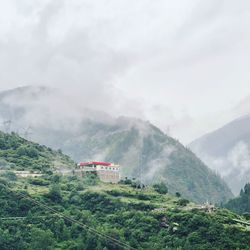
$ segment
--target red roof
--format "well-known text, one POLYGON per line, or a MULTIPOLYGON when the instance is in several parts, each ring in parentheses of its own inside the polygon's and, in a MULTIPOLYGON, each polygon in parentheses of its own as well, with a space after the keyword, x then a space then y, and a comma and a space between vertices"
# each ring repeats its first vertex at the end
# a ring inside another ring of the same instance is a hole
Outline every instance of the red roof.
POLYGON ((109 166, 112 164, 108 162, 91 161, 89 162, 80 162, 79 165, 81 166, 96 165, 109 166))

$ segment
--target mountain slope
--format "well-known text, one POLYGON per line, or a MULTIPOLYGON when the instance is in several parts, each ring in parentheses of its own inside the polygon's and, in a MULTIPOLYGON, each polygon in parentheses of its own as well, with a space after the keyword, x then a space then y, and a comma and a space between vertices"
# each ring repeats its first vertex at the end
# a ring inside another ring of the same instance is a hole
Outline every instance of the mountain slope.
POLYGON ((74 166, 74 162, 67 156, 64 155, 60 152, 53 151, 52 149, 40 145, 26 140, 13 133, 11 134, 7 134, 0 131, 0 170, 38 170, 44 172, 58 168, 67 167, 69 168, 74 166))
POLYGON ((239 194, 240 188, 246 183, 250 181, 250 115, 247 115, 235 120, 219 129, 204 136, 192 142, 189 146, 200 158, 212 168, 220 173, 225 179, 235 194, 239 194))
MULTIPOLYGON (((149 184, 156 182, 162 181, 166 183, 171 193, 180 192, 183 196, 188 197, 195 201, 202 202, 209 200, 216 203, 220 200, 225 200, 231 195, 228 189, 221 179, 209 170, 196 156, 177 141, 161 132, 161 131, 149 123, 129 118, 119 118, 112 126, 94 121, 85 121, 82 126, 83 130, 81 130, 78 136, 72 137, 68 140, 59 142, 64 150, 75 159, 79 160, 84 159, 102 159, 119 163, 122 165, 122 172, 124 176, 141 178, 144 183, 149 184)), ((55 141, 59 141, 58 137, 55 141)))
POLYGON ((250 217, 250 183, 249 183, 245 185, 243 190, 241 190, 240 195, 237 197, 228 201, 224 206, 225 207, 228 209, 240 214, 247 213, 249 213, 249 219, 250 217))
POLYGON ((67 99, 63 98, 55 91, 42 88, 26 88, 25 90, 19 89, 4 93, 2 98, 0 97, 0 104, 3 103, 6 107, 0 111, 0 115, 3 121, 9 119, 6 114, 11 113, 13 122, 12 129, 32 127, 32 134, 29 135, 32 140, 49 146, 55 149, 61 149, 76 161, 99 160, 105 160, 114 162, 122 165, 122 175, 128 177, 141 179, 144 183, 149 184, 162 181, 166 183, 171 193, 179 192, 184 196, 198 202, 210 201, 215 202, 225 201, 232 196, 231 192, 223 181, 203 164, 196 156, 177 141, 170 137, 148 122, 132 118, 121 117, 119 118, 114 118, 102 113, 85 109, 78 103, 71 102, 67 104, 67 99), (25 101, 21 98, 25 94, 25 101), (13 100, 21 100, 17 103, 13 100))
POLYGON ((97 180, 88 184, 88 177, 79 179, 71 176, 67 177, 60 177, 51 175, 40 177, 40 181, 47 185, 33 184, 32 179, 29 181, 23 178, 19 178, 15 181, 7 181, 2 178, 0 180, 0 216, 6 218, 0 220, 0 249, 4 250, 25 249, 107 249, 111 250, 134 249, 180 249, 191 250, 195 249, 212 250, 235 249, 249 249, 250 229, 239 224, 234 220, 247 221, 242 217, 224 209, 216 209, 210 212, 200 206, 190 203, 186 200, 166 194, 160 194, 152 188, 147 188, 139 191, 132 185, 99 183, 97 180))

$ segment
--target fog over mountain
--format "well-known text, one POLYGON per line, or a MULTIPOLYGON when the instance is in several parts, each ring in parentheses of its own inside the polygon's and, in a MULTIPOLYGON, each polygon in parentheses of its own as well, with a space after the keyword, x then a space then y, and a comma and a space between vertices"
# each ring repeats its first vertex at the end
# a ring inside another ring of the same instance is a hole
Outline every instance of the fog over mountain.
POLYGON ((250 197, 250 0, 185 0, 181 1, 163 0, 4 0, 0 2, 0 224, 0 250, 23 249, 176 249, 190 250, 195 249, 249 249, 250 235, 249 217, 250 197))
POLYGON ((165 134, 150 122, 131 117, 113 117, 103 112, 88 109, 82 104, 82 100, 75 100, 71 97, 57 90, 44 87, 23 87, 0 93, 0 130, 7 132, 14 131, 25 138, 48 146, 54 149, 60 149, 77 162, 94 160, 115 162, 121 164, 121 173, 122 177, 136 178, 146 184, 162 182, 166 183, 171 193, 180 192, 183 196, 198 202, 204 202, 208 200, 214 203, 225 201, 232 197, 232 193, 223 180, 205 165, 189 150, 176 140, 165 134))
POLYGON ((249 11, 250 3, 246 0, 236 2, 232 0, 224 1, 208 1, 192 0, 182 2, 165 0, 155 1, 147 0, 129 1, 113 0, 83 1, 47 0, 21 1, 12 0, 0 2, 0 69, 0 90, 26 85, 55 87, 77 99, 86 105, 113 115, 127 115, 149 120, 184 143, 188 142, 207 132, 219 127, 237 116, 233 117, 232 108, 249 93, 249 79, 248 70, 250 49, 249 45, 250 35, 249 31, 250 19, 249 11))
MULTIPOLYGON (((12 89, 17 87, 32 86, 47 93, 42 99, 36 93, 36 88, 19 88, 21 92, 18 99, 7 92, 1 94, 6 96, 0 108, 5 115, 2 119, 2 126, 5 131, 10 126, 19 130, 22 135, 36 134, 31 128, 42 128, 45 122, 51 129, 60 127, 70 131, 77 130, 83 117, 101 118, 107 122, 113 123, 113 117, 128 116, 150 122, 160 128, 163 132, 185 144, 207 133, 217 129, 237 118, 250 113, 249 102, 249 81, 250 29, 249 1, 245 0, 236 3, 232 0, 224 1, 208 1, 193 0, 182 2, 140 0, 132 3, 118 0, 78 1, 53 0, 37 1, 21 1, 12 0, 0 2, 0 65, 1 69, 0 80, 0 90, 12 89), (29 95, 35 95, 37 99, 30 102, 29 95), (23 106, 29 106, 30 110, 23 112, 23 106), (10 109, 11 104, 15 104, 15 110, 10 109)), ((248 150, 243 142, 239 142, 233 152, 239 151, 246 156, 248 150)), ((235 137, 239 131, 233 131, 235 137)))
POLYGON ((189 145, 192 150, 205 162, 213 169, 222 175, 225 179, 234 193, 238 195, 241 189, 244 185, 250 181, 250 115, 246 115, 234 120, 228 124, 217 130, 205 135, 202 137, 196 140, 189 145))

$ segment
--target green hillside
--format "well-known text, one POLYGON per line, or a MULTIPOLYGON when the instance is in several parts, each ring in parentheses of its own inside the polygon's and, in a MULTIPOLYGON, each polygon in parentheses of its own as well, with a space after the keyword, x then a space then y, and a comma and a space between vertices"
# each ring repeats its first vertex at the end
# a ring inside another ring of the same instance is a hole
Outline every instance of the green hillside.
POLYGON ((149 122, 133 118, 124 117, 116 118, 103 113, 92 110, 81 109, 81 113, 78 113, 79 107, 70 102, 66 102, 59 92, 52 89, 27 87, 10 90, 0 93, 0 120, 8 122, 10 113, 12 116, 11 130, 24 132, 19 128, 32 128, 30 138, 31 140, 50 147, 53 149, 60 149, 72 158, 75 162, 92 160, 116 162, 122 166, 121 171, 123 177, 136 178, 140 178, 145 184, 152 184, 156 182, 164 182, 169 188, 169 192, 173 194, 180 192, 183 196, 198 202, 203 202, 208 201, 214 203, 224 202, 232 197, 232 193, 222 179, 211 171, 198 157, 176 140, 167 135, 149 122), (57 106, 49 107, 50 99, 53 104, 55 99, 58 100, 57 106), (17 103, 10 100, 21 100, 17 103))
POLYGON ((249 249, 250 228, 237 223, 232 219, 245 220, 244 218, 226 210, 218 209, 210 214, 184 199, 174 197, 168 194, 160 194, 158 189, 148 188, 141 190, 131 185, 128 180, 120 184, 107 184, 101 183, 92 176, 80 179, 73 176, 63 177, 52 175, 47 175, 37 178, 19 179, 12 181, 6 177, 0 177, 0 249, 5 250, 24 249, 66 249, 80 249, 93 250, 110 249, 114 250, 121 249, 181 249, 190 250, 249 249))
POLYGON ((0 170, 34 170, 44 172, 58 168, 67 167, 71 167, 75 164, 68 156, 64 155, 59 151, 54 151, 49 148, 26 140, 14 133, 8 134, 4 133, 0 131, 0 170))
MULTIPOLYGON (((70 136, 60 143, 64 151, 78 161, 85 159, 87 160, 96 159, 109 161, 121 164, 123 177, 136 178, 141 178, 143 183, 150 184, 157 182, 164 182, 169 188, 170 193, 180 192, 183 196, 198 202, 202 202, 209 201, 214 203, 225 201, 232 197, 232 193, 222 179, 214 173, 189 150, 176 140, 166 135, 156 127, 149 123, 144 121, 128 118, 121 118, 111 125, 106 123, 89 120, 83 122, 77 136, 70 136)), ((60 141, 56 137, 53 141, 60 141)), ((53 138, 52 134, 47 137, 53 138)))
MULTIPOLYGON (((239 197, 237 197, 228 201, 224 206, 225 207, 237 213, 241 214, 245 213, 249 213, 250 215, 250 183, 249 183, 244 186, 244 189, 241 190, 239 197)), ((249 217, 250 219, 250 216, 249 217)))

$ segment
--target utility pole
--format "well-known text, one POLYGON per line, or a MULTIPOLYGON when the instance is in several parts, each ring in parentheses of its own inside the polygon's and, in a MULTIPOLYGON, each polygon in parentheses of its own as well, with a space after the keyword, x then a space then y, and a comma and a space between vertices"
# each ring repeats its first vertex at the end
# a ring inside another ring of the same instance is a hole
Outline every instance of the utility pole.
POLYGON ((142 191, 143 184, 142 181, 142 150, 139 149, 138 156, 139 171, 139 186, 142 191))
POLYGON ((31 129, 32 129, 29 125, 24 131, 23 135, 26 140, 28 140, 30 135, 32 134, 31 129))
POLYGON ((7 120, 3 122, 4 127, 4 131, 7 133, 10 133, 11 129, 12 120, 11 122, 11 120, 7 120))

